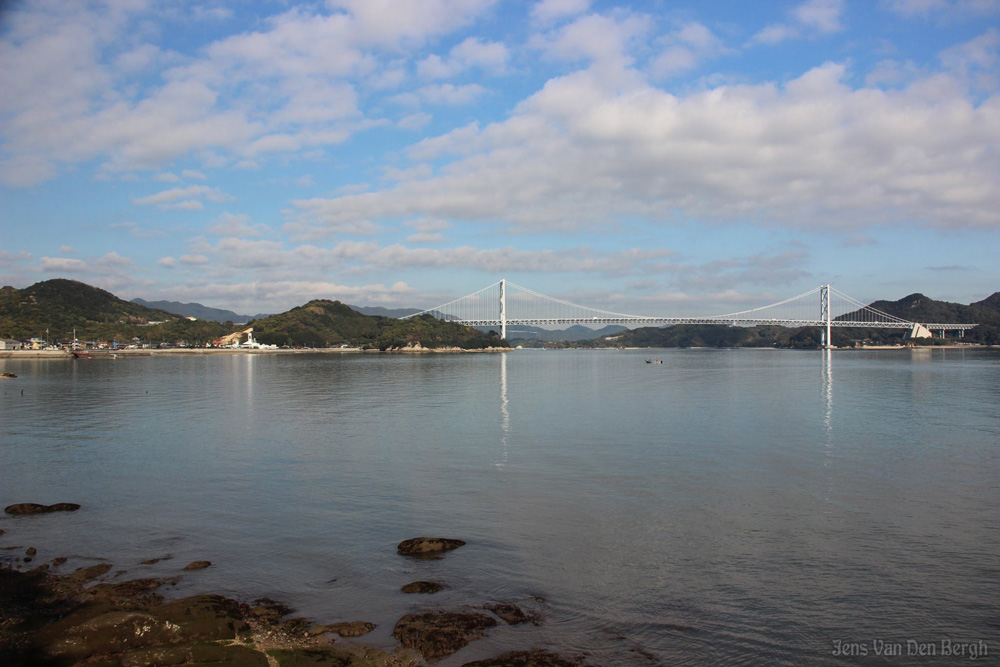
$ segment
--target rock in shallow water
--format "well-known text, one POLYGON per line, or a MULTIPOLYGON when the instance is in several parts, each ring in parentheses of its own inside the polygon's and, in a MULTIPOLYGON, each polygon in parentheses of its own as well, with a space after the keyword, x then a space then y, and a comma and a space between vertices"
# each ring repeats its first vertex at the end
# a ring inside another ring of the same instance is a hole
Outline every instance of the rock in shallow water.
POLYGON ((438 554, 464 546, 466 542, 458 539, 425 537, 418 537, 405 540, 397 545, 397 552, 402 555, 412 556, 429 555, 438 554))
POLYGON ((515 651, 485 660, 466 663, 461 667, 578 667, 583 664, 581 661, 563 657, 545 650, 535 650, 533 651, 515 651))
POLYGON ((61 511, 75 511, 81 508, 80 504, 71 503, 58 503, 51 505, 45 505, 34 503, 17 503, 6 507, 4 511, 8 514, 15 515, 27 515, 40 514, 61 511))
POLYGON ((530 616, 520 609, 516 604, 505 602, 498 602, 485 605, 484 608, 492 612, 510 625, 514 625, 531 621, 537 621, 534 617, 530 616))
POLYGON ((314 636, 326 633, 333 633, 345 638, 360 637, 373 631, 376 626, 374 623, 361 621, 355 621, 351 622, 344 622, 321 625, 314 625, 308 628, 307 632, 310 636, 314 636))
POLYGON ((408 594, 432 594, 445 589, 444 585, 438 582, 432 581, 415 581, 401 587, 401 592, 408 594))
POLYGON ((393 635, 402 645, 419 651, 426 660, 433 662, 452 654, 483 635, 483 630, 497 625, 497 621, 488 615, 478 612, 464 611, 460 612, 438 611, 429 611, 405 615, 395 625, 393 635))
POLYGON ((198 570, 203 569, 209 567, 212 563, 206 560, 201 560, 197 561, 194 561, 185 566, 183 569, 187 571, 198 570))

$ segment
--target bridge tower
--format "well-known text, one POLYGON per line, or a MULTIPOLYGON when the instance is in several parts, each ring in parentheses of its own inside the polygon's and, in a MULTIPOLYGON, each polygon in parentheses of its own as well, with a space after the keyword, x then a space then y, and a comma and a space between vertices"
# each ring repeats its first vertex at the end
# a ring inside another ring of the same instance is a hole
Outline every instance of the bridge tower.
POLYGON ((505 291, 505 286, 506 280, 501 278, 500 283, 499 295, 500 307, 500 312, 501 338, 506 341, 506 314, 505 291))
POLYGON ((823 285, 821 288, 821 313, 820 318, 825 324, 825 334, 823 338, 824 349, 832 349, 831 326, 830 285, 823 285))

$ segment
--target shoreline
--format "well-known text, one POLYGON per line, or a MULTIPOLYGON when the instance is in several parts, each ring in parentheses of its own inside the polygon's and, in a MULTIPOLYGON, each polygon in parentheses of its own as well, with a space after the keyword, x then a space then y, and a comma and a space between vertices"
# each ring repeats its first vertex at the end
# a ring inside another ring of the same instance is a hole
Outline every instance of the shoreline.
MULTIPOLYGON (((43 664, 68 667, 98 664, 104 667, 152 667, 200 664, 281 667, 336 665, 343 667, 423 667, 449 657, 499 627, 541 623, 540 616, 524 612, 513 602, 487 601, 477 605, 442 609, 431 600, 401 617, 393 628, 394 647, 376 646, 357 639, 373 631, 376 624, 356 619, 325 623, 293 614, 295 610, 271 598, 238 599, 209 591, 177 598, 168 593, 183 577, 197 577, 197 571, 213 566, 209 561, 178 562, 168 576, 128 578, 135 575, 103 558, 57 557, 40 562, 41 550, 23 545, 7 546, 15 531, 8 522, 0 559, 0 665, 22 667, 43 664)), ((462 667, 586 667, 583 655, 561 655, 541 648, 528 648, 466 663, 462 667)), ((462 541, 443 538, 413 538, 398 545, 399 558, 442 558, 443 553, 466 544, 462 541)), ((436 582, 418 581, 403 587, 400 594, 433 593, 436 582)), ((72 504, 33 506, 42 512, 75 511, 72 504)), ((142 561, 143 566, 174 558, 169 555, 142 561)))
MULTIPOLYGON (((427 354, 504 353, 518 351, 558 351, 562 352, 578 350, 635 351, 648 350, 705 350, 824 351, 820 348, 731 347, 575 347, 567 348, 501 347, 470 349, 449 347, 443 348, 431 348, 419 347, 387 349, 338 348, 276 349, 188 348, 104 350, 87 351, 90 356, 84 359, 109 359, 129 357, 142 357, 168 355, 187 356, 261 354, 427 354)), ((931 350, 937 349, 958 350, 981 350, 1000 349, 999 345, 969 344, 951 344, 927 346, 889 346, 835 347, 830 351, 843 352, 931 350)), ((0 360, 36 359, 67 360, 75 359, 71 352, 63 350, 0 350, 0 360)))
MULTIPOLYGON (((376 349, 364 349, 356 347, 344 348, 273 349, 201 348, 165 348, 102 350, 86 350, 90 359, 112 359, 116 357, 174 355, 189 356, 212 355, 259 354, 367 354, 378 353, 401 354, 448 354, 509 352, 514 348, 490 348, 470 349, 449 347, 435 348, 418 347, 382 350, 376 349)), ((50 359, 57 360, 74 359, 73 353, 66 350, 2 350, 0 354, 0 359, 50 359)))

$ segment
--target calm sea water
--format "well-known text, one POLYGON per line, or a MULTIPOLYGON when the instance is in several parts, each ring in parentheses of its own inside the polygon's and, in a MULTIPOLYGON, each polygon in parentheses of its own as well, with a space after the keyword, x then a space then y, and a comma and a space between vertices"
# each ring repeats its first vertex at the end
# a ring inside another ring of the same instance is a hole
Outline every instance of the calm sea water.
POLYGON ((0 369, 21 376, 0 386, 0 502, 80 502, 85 508, 74 514, 0 518, 0 546, 37 546, 39 561, 74 555, 66 570, 106 557, 130 577, 172 575, 192 559, 211 559, 213 567, 186 575, 171 596, 216 591, 247 599, 268 595, 321 622, 370 619, 380 626, 366 641, 391 646, 394 620, 412 610, 511 601, 542 616, 541 626, 500 627, 439 665, 448 666, 518 648, 543 647, 587 656, 595 665, 724 664, 854 664, 860 659, 835 655, 837 649, 870 654, 860 662, 911 664, 908 640, 935 647, 941 664, 941 642, 987 642, 990 661, 1000 654, 1000 352, 950 350, 848 352, 721 350, 539 352, 455 355, 311 355, 161 356, 89 361, 0 361, 0 369), (464 538, 469 544, 441 560, 413 562, 394 554, 397 542, 420 534, 464 538), (399 586, 418 579, 439 579, 450 588, 434 596, 403 595, 399 586), (904 656, 886 661, 875 657, 877 649, 900 646, 904 656), (174 558, 146 567, 140 561, 168 555, 174 558))

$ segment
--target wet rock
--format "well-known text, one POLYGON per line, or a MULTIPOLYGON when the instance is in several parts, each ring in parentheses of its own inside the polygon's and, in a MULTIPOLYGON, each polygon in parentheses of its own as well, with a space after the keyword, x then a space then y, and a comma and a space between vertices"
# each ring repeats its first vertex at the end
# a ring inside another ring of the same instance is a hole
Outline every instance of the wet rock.
POLYGON ((452 654, 474 640, 481 638, 485 629, 496 626, 497 622, 494 618, 479 612, 464 611, 460 612, 440 611, 430 611, 404 615, 395 625, 393 635, 402 645, 417 650, 427 660, 433 662, 452 654))
POLYGON ((60 511, 64 511, 71 512, 79 510, 81 506, 79 504, 71 503, 57 503, 49 506, 48 505, 49 511, 53 512, 60 511))
POLYGON ((6 507, 4 511, 8 514, 15 515, 27 515, 40 514, 61 511, 75 511, 80 509, 80 505, 72 503, 59 503, 52 505, 45 505, 33 503, 18 503, 6 507))
POLYGON ((458 548, 466 544, 466 542, 459 539, 423 537, 418 537, 405 540, 397 545, 397 552, 401 555, 414 556, 431 555, 438 554, 458 548))
POLYGON ((180 628, 175 624, 164 621, 144 612, 128 611, 111 611, 75 624, 62 623, 57 634, 43 644, 45 655, 75 661, 82 661, 95 656, 115 654, 131 649, 178 642, 181 638, 180 628))
POLYGON ((445 589, 444 585, 440 583, 432 581, 416 581, 405 585, 401 589, 402 592, 408 594, 432 594, 445 589))
POLYGON ((150 565, 155 564, 162 561, 171 559, 173 557, 169 555, 161 557, 146 560, 141 562, 142 565, 150 565))
POLYGON ((465 663, 462 667, 578 667, 584 663, 580 660, 569 658, 544 650, 536 650, 532 651, 514 651, 486 660, 465 663))
POLYGON ((50 511, 47 505, 43 505, 32 503, 21 503, 8 506, 5 509, 5 513, 15 515, 25 515, 46 513, 50 511))
POLYGON ((183 569, 187 571, 198 570, 206 568, 211 566, 211 562, 206 560, 201 560, 197 561, 194 561, 185 566, 183 569))
POLYGON ((180 578, 142 578, 116 583, 103 583, 95 585, 84 590, 84 595, 94 599, 119 604, 127 602, 137 605, 146 605, 160 602, 160 597, 151 592, 166 584, 176 584, 180 578))
POLYGON ((108 609, 108 603, 100 601, 85 603, 53 624, 47 626, 35 636, 35 646, 42 655, 71 662, 94 661, 100 658, 126 653, 133 657, 126 664, 147 665, 188 664, 164 662, 141 662, 140 658, 149 654, 138 650, 201 642, 210 642, 235 639, 238 634, 249 632, 249 626, 241 619, 238 603, 216 595, 201 595, 143 609, 108 609))
POLYGON ((291 613, 293 609, 279 602, 266 598, 260 598, 253 601, 254 606, 248 611, 251 617, 267 621, 274 621, 291 613))
POLYGON ((51 564, 54 568, 60 566, 69 560, 65 557, 57 557, 52 560, 51 564))
POLYGON ((354 621, 352 622, 343 622, 330 624, 326 625, 326 632, 330 632, 338 635, 342 637, 358 637, 372 632, 376 626, 374 623, 361 621, 354 621))
POLYGON ((30 547, 26 549, 25 554, 28 556, 33 556, 37 554, 37 549, 34 547, 30 547))
POLYGON ((486 604, 484 608, 494 613, 508 624, 514 625, 535 620, 523 611, 516 605, 512 603, 502 602, 486 604))
POLYGON ((185 637, 188 641, 214 641, 234 638, 249 631, 249 626, 242 616, 239 603, 220 595, 205 594, 193 596, 169 602, 152 610, 157 617, 177 625, 182 629, 185 637))
POLYGON ((63 581, 70 584, 82 584, 97 578, 111 570, 113 566, 109 563, 103 563, 83 568, 79 568, 73 572, 63 577, 63 581))

